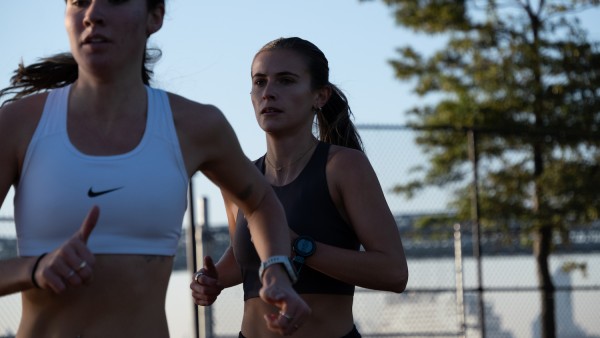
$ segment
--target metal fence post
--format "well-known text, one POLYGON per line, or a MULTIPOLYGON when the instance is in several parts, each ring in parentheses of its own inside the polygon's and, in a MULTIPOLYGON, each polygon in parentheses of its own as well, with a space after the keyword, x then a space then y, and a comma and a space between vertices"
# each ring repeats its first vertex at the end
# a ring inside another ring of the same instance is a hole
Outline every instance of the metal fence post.
MULTIPOLYGON (((190 210, 189 214, 190 218, 189 228, 186 234, 186 249, 188 272, 189 270, 192 276, 197 271, 196 236, 196 208, 192 180, 190 180, 189 187, 189 206, 190 210)), ((199 338, 200 336, 199 330, 200 326, 199 319, 199 310, 197 305, 192 302, 193 310, 193 332, 195 338, 199 338)))
POLYGON ((460 338, 466 338, 466 323, 464 303, 464 289, 463 276, 462 253, 461 225, 458 223, 454 225, 454 251, 455 273, 456 295, 457 309, 458 321, 460 328, 460 338))
MULTIPOLYGON (((187 252, 188 258, 188 268, 193 275, 199 268, 197 262, 203 263, 203 257, 209 252, 208 247, 209 237, 204 235, 207 234, 209 225, 208 219, 208 197, 203 197, 202 201, 201 199, 203 215, 201 231, 196 231, 197 222, 196 201, 193 191, 191 184, 189 191, 190 197, 190 230, 188 234, 187 252)), ((213 328, 212 306, 198 306, 193 304, 193 326, 194 337, 199 338, 214 338, 213 328)))
POLYGON ((485 314, 482 275, 481 248, 480 237, 480 214, 479 201, 478 178, 478 164, 477 141, 477 133, 472 129, 468 129, 468 150, 473 172, 472 191, 471 195, 472 201, 472 226, 473 248, 473 255, 476 262, 478 300, 479 316, 479 321, 481 333, 481 338, 485 338, 486 336, 485 314))
MULTIPOLYGON (((210 238, 207 234, 209 233, 209 224, 208 199, 206 196, 202 198, 202 208, 203 212, 202 229, 197 236, 201 237, 196 241, 197 244, 200 243, 200 247, 197 251, 199 256, 198 255, 198 259, 203 263, 203 257, 211 253, 211 251, 209 247, 210 243, 210 238)), ((203 318, 201 327, 203 330, 204 335, 203 338, 214 338, 213 325, 213 315, 212 306, 202 306, 203 314, 203 318)))

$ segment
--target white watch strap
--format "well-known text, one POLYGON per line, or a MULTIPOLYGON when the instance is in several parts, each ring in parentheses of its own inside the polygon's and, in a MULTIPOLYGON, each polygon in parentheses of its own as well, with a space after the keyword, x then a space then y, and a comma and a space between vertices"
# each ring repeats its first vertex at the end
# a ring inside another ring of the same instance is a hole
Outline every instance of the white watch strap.
POLYGON ((265 269, 272 265, 277 264, 283 264, 286 271, 293 285, 297 280, 297 275, 289 257, 281 255, 282 256, 270 256, 267 260, 262 262, 259 269, 259 277, 261 281, 264 273, 265 269))

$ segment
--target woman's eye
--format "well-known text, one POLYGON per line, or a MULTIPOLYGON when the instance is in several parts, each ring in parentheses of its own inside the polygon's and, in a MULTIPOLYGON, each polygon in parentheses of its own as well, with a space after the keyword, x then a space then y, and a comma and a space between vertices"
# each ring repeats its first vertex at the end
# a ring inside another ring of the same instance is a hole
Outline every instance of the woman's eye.
POLYGON ((73 0, 72 2, 71 0, 71 5, 78 7, 80 7, 84 6, 90 2, 91 1, 79 0, 73 0))
POLYGON ((263 86, 265 84, 265 80, 259 79, 257 80, 256 80, 252 83, 256 86, 263 86))

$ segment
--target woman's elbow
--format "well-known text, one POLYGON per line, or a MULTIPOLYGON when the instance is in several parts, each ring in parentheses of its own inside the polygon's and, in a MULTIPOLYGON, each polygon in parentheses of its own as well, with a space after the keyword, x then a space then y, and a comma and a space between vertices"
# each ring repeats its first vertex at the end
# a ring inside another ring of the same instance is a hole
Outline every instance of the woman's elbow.
POLYGON ((397 293, 401 293, 405 291, 408 281, 409 274, 407 266, 404 264, 399 268, 394 270, 393 276, 390 280, 394 282, 390 286, 390 291, 397 293))

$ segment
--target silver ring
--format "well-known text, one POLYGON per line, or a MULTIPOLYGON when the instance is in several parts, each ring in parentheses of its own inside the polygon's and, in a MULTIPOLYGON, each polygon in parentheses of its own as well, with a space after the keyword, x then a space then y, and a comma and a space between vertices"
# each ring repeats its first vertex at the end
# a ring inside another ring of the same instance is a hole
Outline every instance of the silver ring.
POLYGON ((84 259, 77 268, 76 270, 79 271, 86 267, 87 265, 87 263, 84 259))
POLYGON ((285 318, 289 321, 291 322, 293 319, 293 317, 288 315, 281 311, 280 310, 279 315, 285 318))
POLYGON ((67 279, 71 277, 75 274, 75 271, 74 270, 70 270, 70 271, 66 277, 67 279))
POLYGON ((194 279, 198 284, 199 282, 199 280, 198 279, 203 275, 205 274, 201 271, 199 271, 195 273, 194 275, 194 279))

